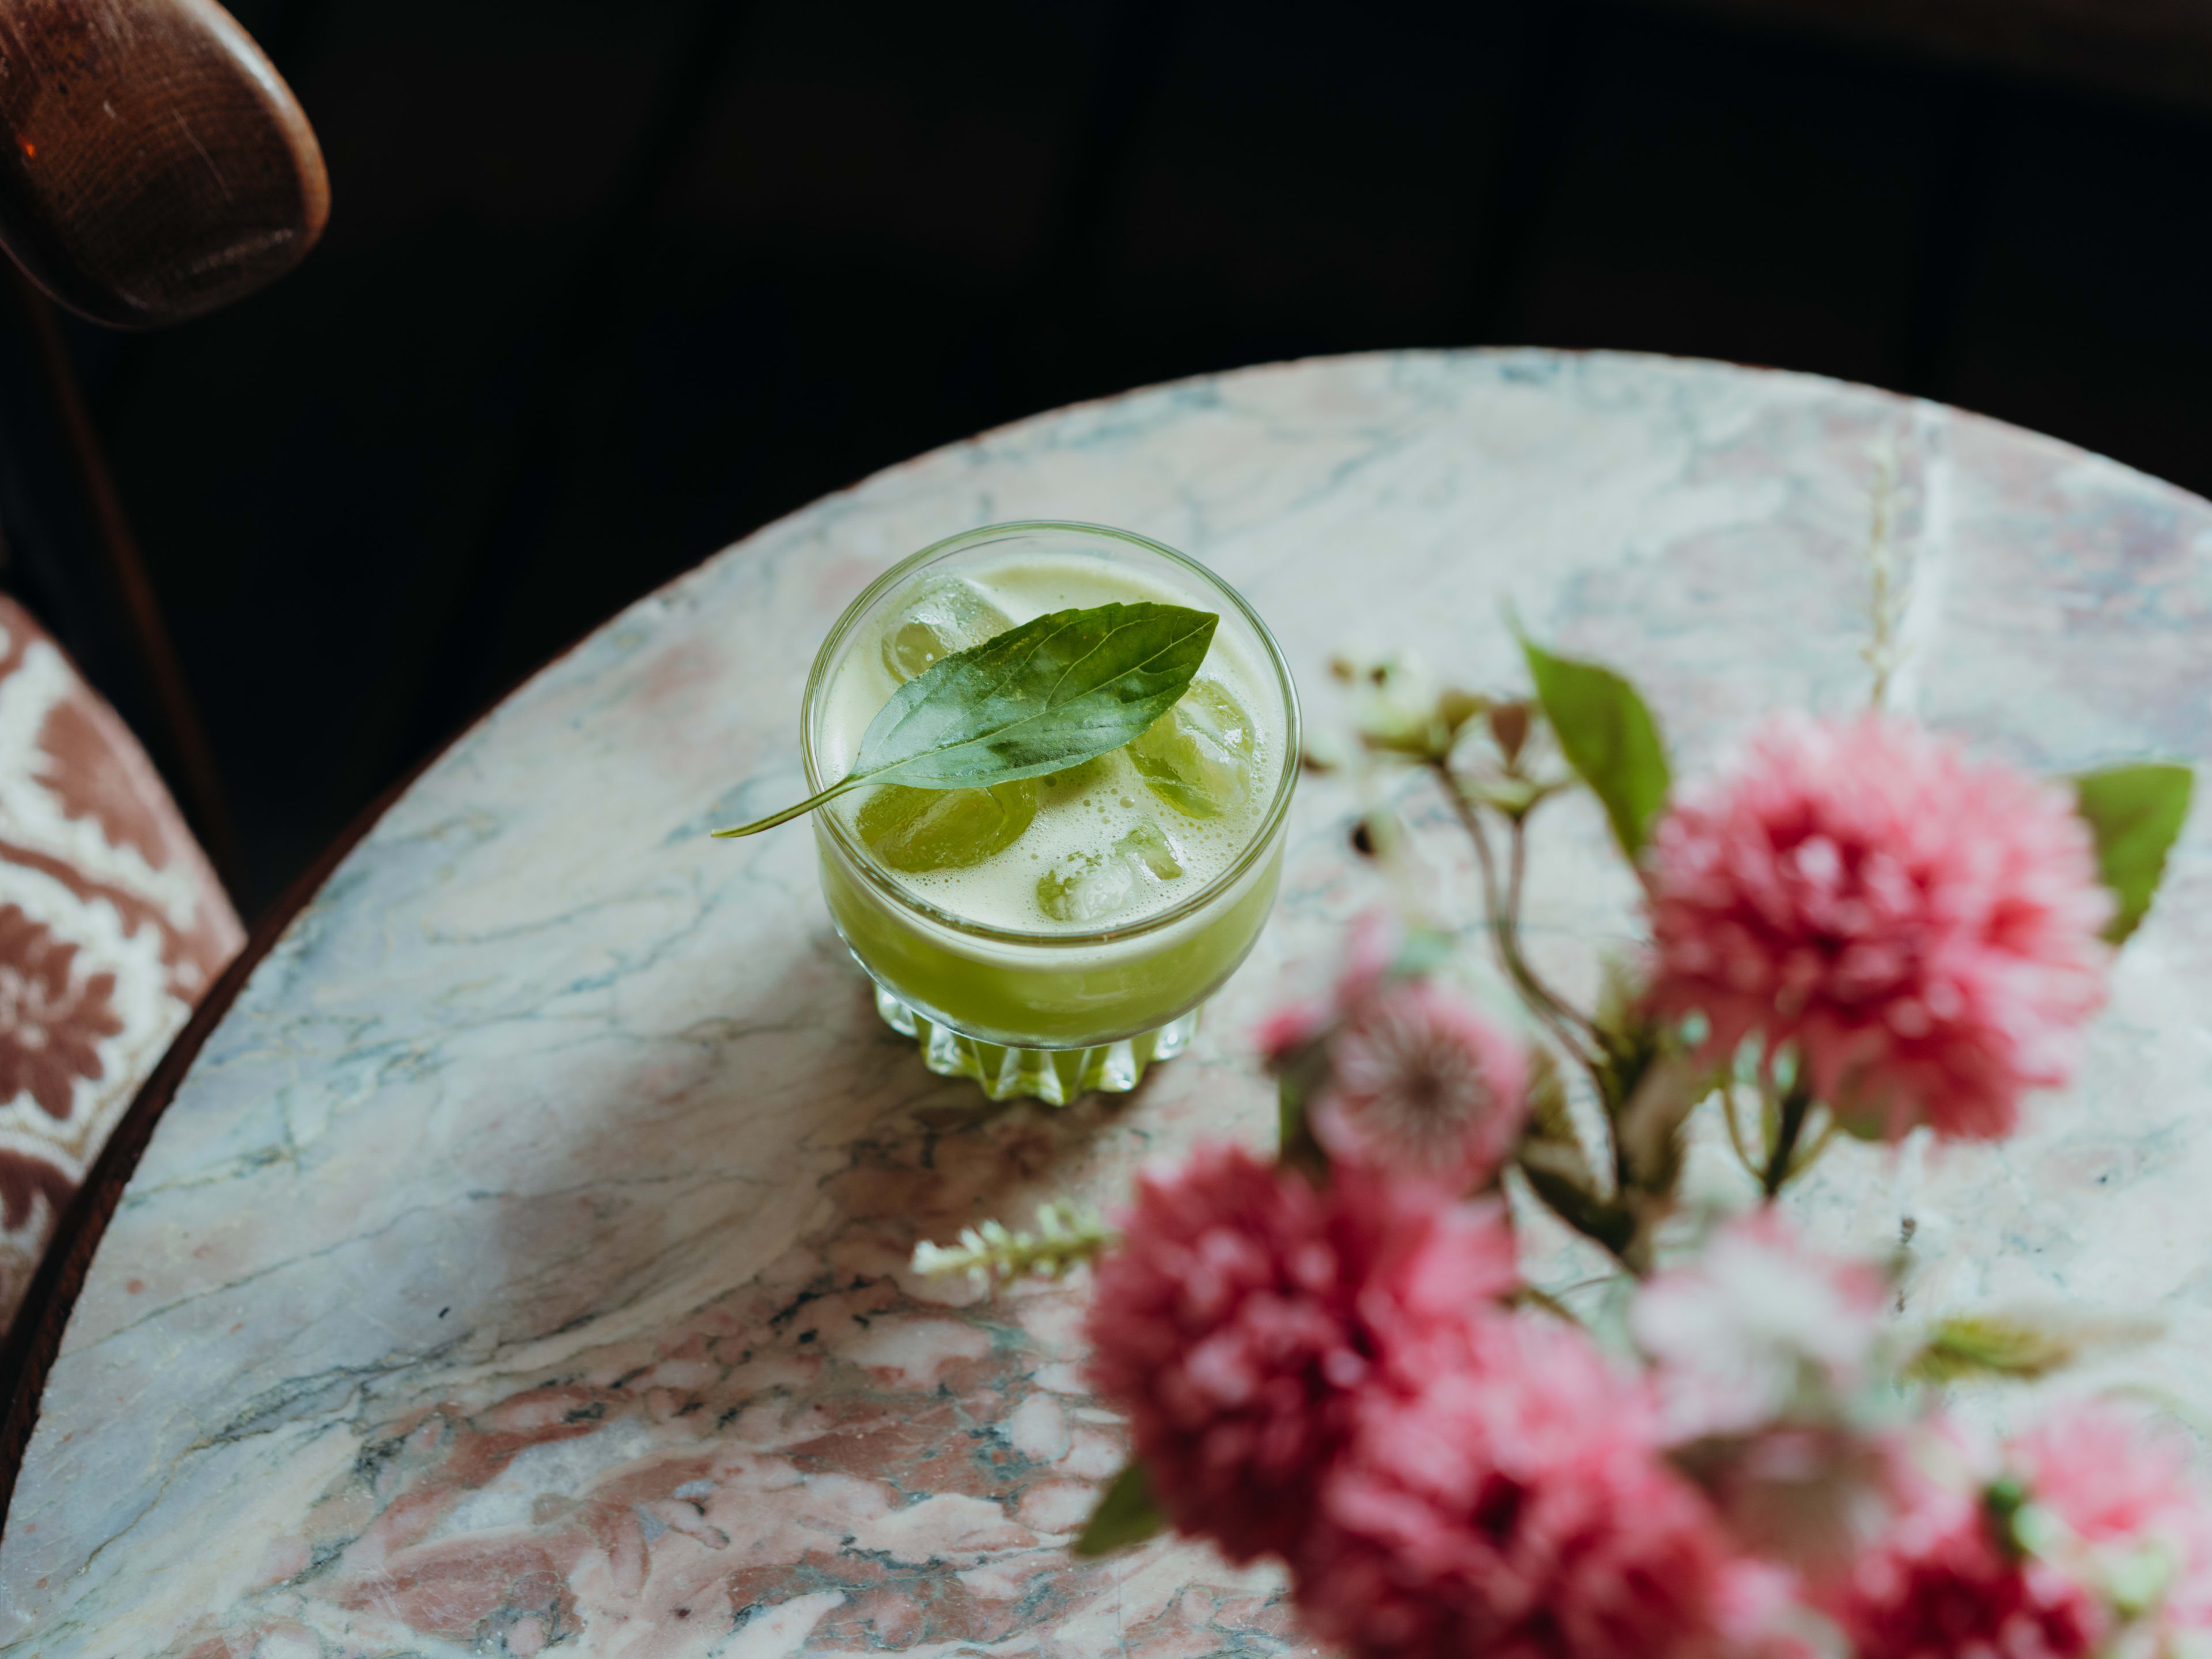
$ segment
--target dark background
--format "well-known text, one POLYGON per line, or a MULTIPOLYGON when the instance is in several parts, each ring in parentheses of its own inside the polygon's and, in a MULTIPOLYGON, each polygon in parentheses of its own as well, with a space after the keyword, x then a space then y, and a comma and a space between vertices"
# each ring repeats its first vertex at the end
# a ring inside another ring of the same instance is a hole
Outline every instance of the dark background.
MULTIPOLYGON (((213 745, 237 835, 236 896, 250 920, 366 803, 515 678, 618 606, 775 516, 919 450, 1046 407, 1164 379, 1284 357, 1382 347, 1522 343, 1644 349, 1808 369, 1942 398, 2043 429, 2212 493, 2212 80, 2142 0, 2088 7, 2016 0, 1888 8, 1948 18, 1947 30, 1892 29, 1865 0, 1856 36, 1827 31, 1818 3, 1722 8, 1551 0, 1422 9, 1234 0, 996 0, 945 7, 855 0, 268 0, 236 5, 298 93, 326 149, 334 210, 323 245, 284 283, 214 319, 142 337, 70 325, 69 341, 213 745)), ((0 575, 52 624, 165 763, 172 763, 15 340, 0 341, 0 575)))

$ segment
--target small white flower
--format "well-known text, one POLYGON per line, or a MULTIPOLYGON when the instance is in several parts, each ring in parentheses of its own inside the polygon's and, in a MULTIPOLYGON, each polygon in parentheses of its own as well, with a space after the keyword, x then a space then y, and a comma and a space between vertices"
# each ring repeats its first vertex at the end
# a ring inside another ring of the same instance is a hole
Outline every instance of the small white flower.
POLYGON ((1662 1407, 1671 1437, 1740 1433, 1787 1415, 1826 1416, 1828 1407, 1856 1385, 1878 1340, 1884 1287, 1881 1275, 1864 1263, 1830 1257, 1811 1249, 1771 1210, 1731 1223, 1717 1232, 1696 1261, 1659 1275, 1639 1291, 1630 1312, 1631 1328, 1639 1346, 1656 1364, 1662 1407))

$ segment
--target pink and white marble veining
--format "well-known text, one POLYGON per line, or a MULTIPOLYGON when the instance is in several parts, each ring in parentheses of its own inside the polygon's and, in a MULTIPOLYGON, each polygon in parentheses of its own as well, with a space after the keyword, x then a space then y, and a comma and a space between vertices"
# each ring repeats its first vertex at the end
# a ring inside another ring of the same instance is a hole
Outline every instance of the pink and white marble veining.
MULTIPOLYGON (((798 793, 797 702, 814 642, 869 577, 929 540, 991 520, 1059 515, 1128 525, 1212 563, 1271 620, 1311 694, 1332 651, 1406 644, 1464 683, 1510 678, 1503 600, 1538 632, 1637 675, 1692 767, 1767 708, 1861 702, 1869 445, 1893 448, 1904 489, 1898 544, 1916 571, 1902 692, 1921 714, 1991 752, 2054 770, 2145 752, 2212 752, 2212 506, 2092 456, 1955 412, 1811 379, 1647 358, 1521 353, 1368 356, 1206 378, 1045 416, 920 459, 769 527, 609 623, 470 733, 404 797, 300 918, 208 1044, 130 1187, 75 1314, 0 1548, 0 1641, 44 1656, 606 1655, 1267 1655, 1305 1650, 1275 1578, 1172 1542, 1080 1567, 1061 1552, 1124 1444, 1081 1381, 1080 1281, 983 1300, 910 1277, 911 1244, 1062 1190, 1110 1200, 1141 1159, 1212 1133, 1264 1139, 1272 1114, 1243 1040, 1273 991, 1379 890, 1345 845, 1349 786, 1313 781, 1297 805, 1282 905, 1259 954, 1213 1009, 1198 1047, 1127 1099, 991 1109, 880 1027, 822 911, 803 831, 714 844, 702 832, 798 793)), ((2016 1143, 1932 1162, 1845 1148, 1800 1203, 1830 1237, 1887 1243, 1911 1216, 1921 1306, 2069 1294, 2160 1312, 2172 1333, 2131 1373, 2212 1407, 2212 1056, 2201 1011, 2212 1001, 2212 821, 2202 814, 2177 853, 2166 896, 2124 961, 2087 1074, 2016 1143)), ((1534 945, 1571 977, 1626 935, 1628 891, 1591 813, 1565 810, 1534 872, 1534 945)), ((1443 908, 1471 920, 1473 890, 1440 824, 1425 842, 1443 908)), ((1582 1271, 1558 1243, 1555 1283, 1582 1271)))

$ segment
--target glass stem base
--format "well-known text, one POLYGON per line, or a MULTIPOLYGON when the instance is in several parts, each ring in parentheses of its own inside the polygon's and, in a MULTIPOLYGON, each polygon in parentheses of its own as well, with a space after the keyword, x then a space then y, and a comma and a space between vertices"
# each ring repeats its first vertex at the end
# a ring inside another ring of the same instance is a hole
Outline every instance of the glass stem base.
POLYGON ((995 1102, 1029 1097, 1054 1106, 1066 1105, 1088 1091, 1125 1092, 1136 1087, 1151 1063, 1174 1058, 1188 1048, 1198 1030, 1200 1010, 1195 1009, 1154 1031, 1115 1042, 1085 1048, 1049 1049, 1010 1047, 978 1041, 928 1020, 877 983, 875 999, 878 1013, 894 1030, 918 1040, 927 1067, 936 1075, 971 1079, 995 1102))

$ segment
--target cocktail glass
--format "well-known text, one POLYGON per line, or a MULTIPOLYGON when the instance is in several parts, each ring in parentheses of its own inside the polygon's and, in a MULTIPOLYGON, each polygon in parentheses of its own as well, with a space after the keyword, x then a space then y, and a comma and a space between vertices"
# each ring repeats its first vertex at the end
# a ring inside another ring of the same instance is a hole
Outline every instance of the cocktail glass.
POLYGON ((1175 590, 1179 603, 1218 614, 1213 653, 1235 653, 1266 701, 1247 713, 1264 736, 1261 799, 1243 845, 1214 877, 1166 908, 1087 931, 1031 931, 988 925, 932 903, 874 856, 842 811, 813 813, 823 893, 840 934, 875 985, 878 1012, 897 1031, 917 1038, 932 1072, 974 1079, 994 1100, 1029 1095, 1060 1105, 1086 1091, 1133 1089, 1150 1063, 1179 1054, 1194 1037, 1200 1008, 1244 960, 1267 919, 1279 884, 1285 828, 1298 769, 1301 715, 1291 674, 1268 629, 1238 593, 1200 565, 1165 545, 1126 531, 1079 523, 1035 521, 989 526, 940 541, 895 566, 860 594, 830 631, 814 662, 802 715, 802 741, 810 790, 835 781, 826 723, 830 690, 849 651, 877 645, 885 624, 927 579, 1003 562, 1073 554, 1106 562, 1175 590))

